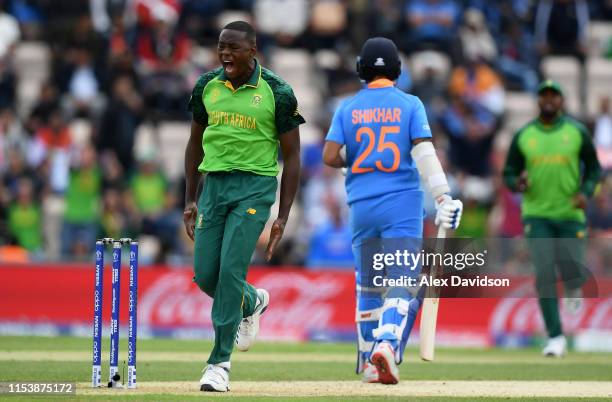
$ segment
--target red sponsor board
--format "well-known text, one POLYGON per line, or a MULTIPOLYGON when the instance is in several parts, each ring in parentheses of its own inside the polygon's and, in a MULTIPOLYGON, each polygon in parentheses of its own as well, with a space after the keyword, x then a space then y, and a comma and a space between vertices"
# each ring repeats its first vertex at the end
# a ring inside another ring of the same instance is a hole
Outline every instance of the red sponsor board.
MULTIPOLYGON (((272 295, 271 304, 263 318, 262 337, 304 340, 308 338, 310 333, 325 330, 347 331, 353 328, 354 310, 354 276, 345 272, 310 272, 293 269, 254 269, 249 272, 249 282, 255 286, 267 289, 272 295)), ((0 268, 0 322, 67 325, 88 324, 93 318, 93 304, 94 270, 85 266, 24 266, 0 268)), ((204 294, 192 281, 192 272, 187 269, 176 270, 158 267, 141 269, 138 276, 138 326, 159 331, 182 329, 212 329, 211 316, 212 299, 204 294)), ((110 270, 105 270, 104 277, 103 308, 104 322, 108 321, 110 313, 111 279, 110 270)), ((122 270, 121 293, 121 320, 124 324, 127 319, 127 304, 128 272, 125 266, 122 270)))
MULTIPOLYGON (((354 274, 347 271, 307 271, 289 268, 272 269, 254 268, 249 271, 249 281, 255 286, 267 289, 271 295, 271 305, 262 318, 261 337, 270 339, 303 340, 314 338, 345 339, 353 334, 355 301, 354 274)), ((53 325, 66 327, 90 325, 93 315, 94 266, 0 266, 0 323, 39 325, 53 325)), ((438 343, 482 346, 500 343, 500 337, 515 336, 527 337, 544 332, 536 298, 507 298, 503 299, 441 299, 438 321, 438 343)), ((175 331, 186 330, 210 331, 212 327, 210 313, 212 302, 191 280, 192 274, 189 269, 147 268, 139 270, 138 326, 145 331, 171 334, 175 331)), ((576 333, 585 329, 612 330, 612 298, 585 299, 585 307, 576 314, 568 314, 562 308, 564 328, 568 333, 576 333)), ((121 316, 122 324, 127 322, 127 301, 128 273, 125 267, 122 273, 121 316)), ((104 321, 108 321, 110 313, 110 270, 106 270, 104 277, 104 321)), ((532 278, 525 277, 518 279, 517 287, 532 287, 532 278)), ((599 279, 598 284, 612 286, 612 279, 599 279)))

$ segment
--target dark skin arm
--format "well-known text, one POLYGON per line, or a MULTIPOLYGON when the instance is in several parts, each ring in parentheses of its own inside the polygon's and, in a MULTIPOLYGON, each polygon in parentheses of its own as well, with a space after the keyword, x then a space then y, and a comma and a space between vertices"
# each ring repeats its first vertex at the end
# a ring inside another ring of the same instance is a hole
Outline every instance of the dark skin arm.
POLYGON ((281 183, 281 187, 278 218, 274 221, 271 229, 269 242, 266 251, 266 259, 269 261, 282 237, 297 190, 299 183, 301 161, 300 160, 300 147, 299 128, 297 127, 279 136, 280 138, 280 144, 284 162, 281 183))
POLYGON ((185 164, 186 192, 185 197, 186 203, 183 216, 186 232, 190 239, 194 241, 194 234, 196 219, 198 213, 197 209, 196 196, 198 186, 201 174, 198 170, 198 166, 202 161, 204 156, 203 152, 202 143, 203 133, 207 126, 192 120, 190 137, 185 152, 185 164))
MULTIPOLYGON (((337 143, 333 141, 325 141, 323 152, 323 162, 327 165, 331 167, 338 168, 342 168, 347 166, 346 162, 340 155, 340 151, 344 145, 337 143)), ((428 141, 432 142, 430 138, 419 138, 412 141, 412 144, 415 145, 422 142, 428 141)))

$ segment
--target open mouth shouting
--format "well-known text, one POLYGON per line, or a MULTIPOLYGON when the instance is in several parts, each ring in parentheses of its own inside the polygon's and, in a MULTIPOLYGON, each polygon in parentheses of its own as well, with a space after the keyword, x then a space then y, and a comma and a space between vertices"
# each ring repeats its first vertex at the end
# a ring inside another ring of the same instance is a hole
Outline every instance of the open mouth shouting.
POLYGON ((222 60, 222 64, 225 74, 229 77, 233 76, 234 71, 235 73, 236 68, 234 62, 230 60, 222 60))

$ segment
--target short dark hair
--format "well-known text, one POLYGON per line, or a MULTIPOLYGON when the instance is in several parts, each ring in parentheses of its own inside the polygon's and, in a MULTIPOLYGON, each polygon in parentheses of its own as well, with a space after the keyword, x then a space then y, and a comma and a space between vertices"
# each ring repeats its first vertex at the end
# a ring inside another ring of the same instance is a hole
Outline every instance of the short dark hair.
POLYGON ((252 25, 245 21, 234 21, 227 24, 223 27, 224 31, 226 29, 240 31, 246 33, 245 38, 251 42, 256 42, 256 32, 252 25))

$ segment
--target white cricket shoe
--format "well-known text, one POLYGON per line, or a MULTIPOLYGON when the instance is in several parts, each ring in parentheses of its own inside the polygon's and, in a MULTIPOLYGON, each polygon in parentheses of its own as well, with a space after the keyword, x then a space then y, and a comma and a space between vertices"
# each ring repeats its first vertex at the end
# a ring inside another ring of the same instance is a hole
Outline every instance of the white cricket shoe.
POLYGON ((367 361, 364 363, 363 376, 362 381, 365 383, 378 383, 380 382, 379 375, 377 368, 371 363, 367 361))
POLYGON ((379 382, 383 384, 397 384, 399 381, 399 370, 395 361, 395 352, 390 343, 384 341, 377 344, 370 357, 370 361, 374 364, 378 372, 379 378, 379 382))
POLYGON ((542 352, 544 356, 561 358, 566 354, 567 344, 566 338, 562 334, 553 338, 549 338, 547 343, 542 352))
POLYGON ((259 331, 259 322, 261 314, 266 310, 269 304, 269 293, 263 289, 257 289, 258 302, 252 315, 241 320, 239 326, 235 342, 238 350, 243 351, 248 351, 251 346, 252 346, 259 331))
POLYGON ((229 370, 225 368, 218 365, 209 364, 203 371, 203 375, 200 381, 200 391, 217 392, 225 392, 229 391, 229 370))

